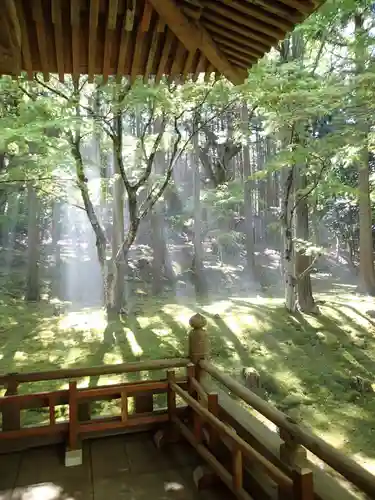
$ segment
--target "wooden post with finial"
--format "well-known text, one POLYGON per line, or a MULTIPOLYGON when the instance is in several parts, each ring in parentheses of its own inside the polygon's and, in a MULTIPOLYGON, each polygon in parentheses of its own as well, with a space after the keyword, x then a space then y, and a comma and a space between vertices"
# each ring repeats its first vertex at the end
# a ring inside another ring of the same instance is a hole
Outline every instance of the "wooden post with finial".
POLYGON ((191 327, 189 334, 189 357, 192 362, 195 366, 195 377, 200 383, 202 378, 202 370, 200 369, 199 362, 200 361, 208 358, 209 352, 209 341, 207 331, 206 329, 207 321, 205 317, 199 313, 198 313, 190 318, 189 323, 191 327))

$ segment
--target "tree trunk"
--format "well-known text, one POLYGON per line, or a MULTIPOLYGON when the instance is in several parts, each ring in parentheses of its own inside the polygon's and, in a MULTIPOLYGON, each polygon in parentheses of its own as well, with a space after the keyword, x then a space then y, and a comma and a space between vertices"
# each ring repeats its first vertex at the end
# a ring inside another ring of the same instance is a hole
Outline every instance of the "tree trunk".
POLYGON ((293 237, 294 217, 293 205, 294 205, 293 189, 294 175, 294 168, 291 167, 286 177, 285 188, 283 199, 283 225, 284 257, 285 293, 285 301, 286 309, 291 312, 295 312, 296 308, 296 284, 294 264, 295 258, 295 253, 293 237))
POLYGON ((28 260, 26 284, 26 301, 39 301, 40 297, 39 278, 40 237, 39 218, 39 205, 36 191, 33 185, 29 182, 27 190, 28 198, 28 260))
MULTIPOLYGON (((359 225, 360 229, 359 242, 359 288, 364 293, 375 295, 375 278, 373 258, 372 216, 370 196, 369 173, 369 155, 368 142, 369 124, 363 116, 367 116, 363 110, 365 103, 357 103, 359 113, 357 126, 360 134, 360 139, 363 143, 358 164, 358 170, 359 176, 358 180, 359 200, 359 225)), ((362 14, 356 14, 355 19, 356 51, 356 74, 362 74, 365 70, 365 62, 368 56, 363 40, 365 33, 363 25, 364 19, 362 14)))
POLYGON ((150 217, 151 223, 153 258, 152 267, 153 271, 153 275, 152 290, 154 295, 162 294, 163 288, 163 278, 164 256, 164 247, 163 234, 161 222, 161 216, 160 212, 161 208, 159 203, 156 203, 150 217))
POLYGON ((242 116, 241 115, 243 130, 243 132, 246 138, 246 143, 243 148, 243 167, 244 189, 244 207, 246 238, 246 249, 247 269, 250 281, 255 279, 254 237, 253 205, 253 181, 251 178, 252 173, 250 157, 249 134, 249 129, 248 125, 249 119, 249 115, 247 105, 243 104, 241 112, 242 116))
POLYGON ((51 289, 51 293, 52 297, 56 298, 60 298, 61 290, 61 254, 59 242, 61 235, 61 201, 56 201, 53 206, 52 233, 52 249, 54 257, 54 267, 53 271, 51 289))
POLYGON ((123 306, 125 287, 125 278, 127 263, 122 252, 117 256, 125 237, 124 216, 124 185, 121 176, 117 156, 114 151, 114 168, 115 178, 113 192, 113 218, 112 241, 112 261, 110 265, 112 275, 109 289, 113 289, 110 293, 108 298, 111 299, 106 304, 107 312, 119 314, 123 306))
POLYGON ((204 275, 203 256, 203 248, 201 236, 202 236, 201 217, 201 207, 200 194, 201 190, 200 167, 200 163, 198 151, 199 147, 198 141, 199 141, 198 135, 196 132, 193 137, 193 142, 195 154, 192 157, 193 163, 193 188, 194 210, 194 238, 193 236, 194 253, 192 269, 194 278, 194 284, 197 297, 207 294, 207 289, 204 275))
MULTIPOLYGON (((312 292, 311 278, 308 269, 311 263, 311 258, 306 253, 306 248, 300 247, 295 254, 295 274, 297 286, 298 305, 300 310, 307 313, 315 312, 316 308, 312 292)), ((295 231, 296 239, 305 242, 309 242, 308 204, 305 196, 299 196, 299 190, 305 190, 307 185, 305 170, 305 166, 301 165, 295 167, 296 175, 295 184, 296 190, 295 197, 296 201, 295 214, 295 231)))

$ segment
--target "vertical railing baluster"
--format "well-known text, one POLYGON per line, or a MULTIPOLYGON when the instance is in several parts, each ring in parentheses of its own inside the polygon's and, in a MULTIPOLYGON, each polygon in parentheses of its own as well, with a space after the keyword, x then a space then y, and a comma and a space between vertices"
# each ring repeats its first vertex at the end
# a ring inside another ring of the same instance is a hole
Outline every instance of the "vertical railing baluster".
POLYGON ((122 392, 121 390, 121 419, 123 423, 126 423, 128 419, 128 398, 127 393, 124 389, 122 392))
POLYGON ((69 382, 69 446, 70 450, 74 450, 78 448, 78 396, 77 383, 75 380, 69 382))
POLYGON ((235 443, 233 443, 232 454, 232 466, 233 484, 234 494, 238 493, 242 489, 243 477, 242 452, 235 443))
MULTIPOLYGON (((2 412, 2 427, 3 431, 18 430, 21 428, 21 415, 19 406, 15 400, 10 403, 4 405, 2 412)), ((6 385, 6 389, 5 396, 13 396, 18 394, 18 382, 15 376, 17 374, 9 374, 8 379, 6 385)))

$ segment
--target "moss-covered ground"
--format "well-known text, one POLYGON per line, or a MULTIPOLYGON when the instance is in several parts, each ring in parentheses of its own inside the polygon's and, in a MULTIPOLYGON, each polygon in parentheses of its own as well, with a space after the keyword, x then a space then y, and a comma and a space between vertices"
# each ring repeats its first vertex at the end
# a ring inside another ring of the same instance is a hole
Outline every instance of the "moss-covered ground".
MULTIPOLYGON (((255 299, 237 298, 202 304, 186 301, 182 304, 170 299, 157 300, 141 297, 131 316, 107 325, 103 311, 87 309, 54 316, 51 303, 27 304, 21 301, 4 298, 0 303, 0 373, 19 371, 36 371, 73 366, 90 366, 125 362, 131 360, 177 356, 187 351, 187 327, 190 316, 199 311, 207 317, 212 360, 227 372, 240 379, 243 367, 254 367, 260 372, 264 397, 295 418, 301 420, 336 447, 352 456, 371 470, 375 471, 375 394, 372 387, 375 370, 375 324, 366 311, 374 309, 373 303, 368 299, 341 290, 338 294, 319 295, 321 315, 315 316, 287 314, 280 299, 255 299)), ((21 385, 22 392, 66 387, 66 381, 21 385)), ((95 377, 80 381, 80 385, 94 385, 117 381, 116 377, 105 376, 99 379, 95 377)), ((28 411, 27 423, 41 417, 28 411)))

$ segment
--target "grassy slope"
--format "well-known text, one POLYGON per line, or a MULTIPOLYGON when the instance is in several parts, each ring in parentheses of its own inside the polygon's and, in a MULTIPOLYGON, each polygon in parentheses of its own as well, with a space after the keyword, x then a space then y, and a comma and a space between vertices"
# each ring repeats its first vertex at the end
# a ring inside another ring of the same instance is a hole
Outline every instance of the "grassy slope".
MULTIPOLYGON (((266 397, 295 418, 300 418, 328 441, 367 465, 371 470, 375 470, 374 432, 375 394, 356 390, 352 383, 353 375, 372 380, 375 369, 375 325, 364 311, 373 308, 373 304, 354 295, 327 296, 319 317, 311 317, 303 315, 289 316, 278 299, 235 299, 199 306, 195 303, 181 305, 176 303, 146 299, 138 307, 138 312, 122 323, 107 325, 101 311, 86 310, 55 318, 50 305, 26 305, 22 302, 8 300, 0 303, 0 372, 23 371, 35 371, 76 365, 85 366, 178 355, 187 349, 187 326, 189 317, 198 310, 208 317, 212 357, 219 366, 239 379, 243 367, 253 366, 260 372, 266 397)), ((24 392, 31 390, 46 390, 67 385, 58 381, 22 386, 24 392)), ((100 377, 81 381, 82 385, 114 382, 116 377, 100 377)))

